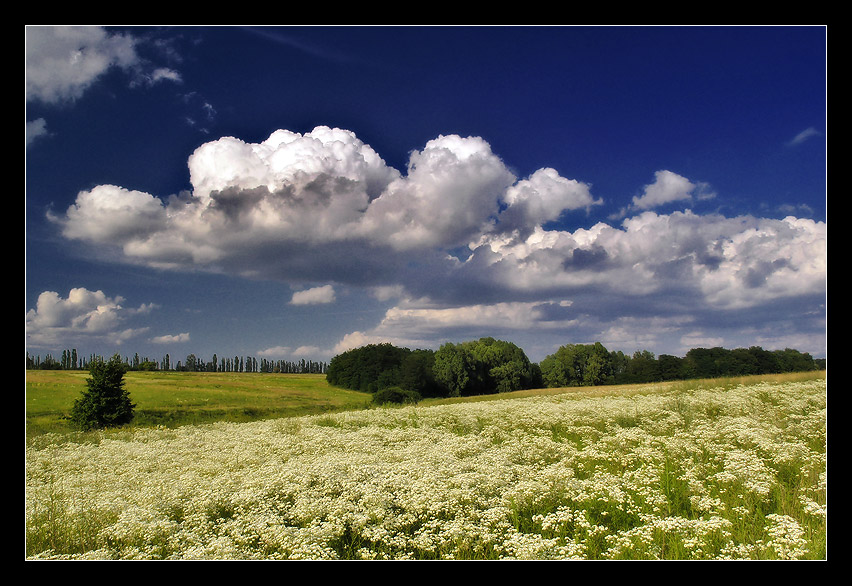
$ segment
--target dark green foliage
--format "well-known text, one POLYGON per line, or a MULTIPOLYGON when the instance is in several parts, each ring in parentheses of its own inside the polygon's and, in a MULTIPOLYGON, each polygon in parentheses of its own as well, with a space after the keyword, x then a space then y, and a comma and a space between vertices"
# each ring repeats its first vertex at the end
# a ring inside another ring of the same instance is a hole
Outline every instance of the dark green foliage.
POLYGON ((392 404, 413 404, 419 402, 422 397, 418 392, 397 387, 389 387, 376 391, 373 395, 372 403, 377 405, 392 404))
POLYGON ((86 379, 87 389, 82 392, 82 396, 74 402, 71 414, 72 421, 84 430, 99 429, 127 424, 133 419, 135 405, 131 402, 129 393, 124 386, 124 375, 128 367, 117 354, 108 361, 99 358, 92 361, 89 368, 91 377, 86 379))
POLYGON ((334 357, 328 366, 327 379, 331 384, 351 389, 374 393, 384 388, 395 387, 415 392, 424 397, 468 396, 506 392, 530 388, 583 386, 638 383, 803 371, 825 368, 825 361, 814 360, 809 354, 790 349, 770 351, 757 347, 728 350, 723 348, 691 349, 684 358, 664 354, 657 357, 650 351, 636 351, 630 357, 621 351, 609 352, 599 341, 592 344, 565 344, 539 364, 531 363, 521 348, 510 342, 486 337, 461 343, 446 343, 437 351, 399 348, 389 344, 374 344, 351 350, 334 357))
POLYGON ((685 378, 686 371, 682 358, 663 354, 658 357, 658 366, 657 373, 661 380, 667 381, 674 380, 681 380, 685 378))
POLYGON ((521 349, 513 343, 486 337, 478 340, 456 344, 446 343, 436 352, 433 370, 436 381, 446 388, 451 396, 465 396, 513 391, 529 388, 538 380, 538 372, 521 349))
POLYGON ((628 365, 627 372, 628 380, 634 382, 656 382, 662 380, 660 368, 660 364, 651 351, 638 351, 634 353, 628 365))
POLYGON ((425 397, 437 397, 446 395, 446 388, 439 384, 435 378, 433 370, 435 359, 435 352, 431 350, 422 350, 418 349, 411 352, 403 358, 400 368, 398 385, 404 389, 414 391, 425 397))
MULTIPOLYGON (((545 358, 541 363, 541 374, 544 385, 550 387, 583 386, 604 384, 613 374, 613 363, 612 356, 601 343, 587 344, 568 344, 561 347, 553 354, 545 358)), ((629 371, 635 360, 631 360, 625 363, 625 369, 629 371)))
POLYGON ((392 386, 400 386, 403 363, 412 351, 405 348, 399 348, 388 343, 382 344, 372 344, 350 350, 336 356, 330 361, 326 377, 329 383, 349 389, 372 393, 384 388, 392 386))
POLYGON ((747 349, 742 348, 731 350, 719 347, 709 348, 698 348, 688 351, 683 360, 685 376, 692 378, 711 378, 727 376, 741 376, 753 374, 768 374, 812 371, 819 367, 810 354, 787 348, 783 350, 767 351, 758 346, 753 346, 747 349))

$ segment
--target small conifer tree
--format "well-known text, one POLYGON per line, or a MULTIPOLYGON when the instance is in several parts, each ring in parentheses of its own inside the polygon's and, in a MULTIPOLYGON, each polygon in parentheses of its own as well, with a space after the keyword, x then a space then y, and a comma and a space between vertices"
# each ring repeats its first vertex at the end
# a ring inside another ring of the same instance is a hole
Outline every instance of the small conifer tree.
POLYGON ((74 403, 71 414, 71 420, 84 430, 98 429, 123 425, 133 420, 135 404, 131 402, 129 393, 124 386, 124 376, 127 368, 117 353, 108 361, 96 357, 90 364, 90 378, 86 378, 87 388, 74 403))

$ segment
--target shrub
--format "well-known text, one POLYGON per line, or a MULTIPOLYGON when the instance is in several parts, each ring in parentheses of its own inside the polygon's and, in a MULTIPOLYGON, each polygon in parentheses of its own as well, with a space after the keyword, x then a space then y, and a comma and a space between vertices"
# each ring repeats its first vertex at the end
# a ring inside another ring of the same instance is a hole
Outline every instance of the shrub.
POLYGON ((421 396, 418 392, 405 389, 398 387, 388 387, 375 392, 372 400, 373 404, 379 405, 391 403, 396 404, 412 404, 421 401, 421 396))
POLYGON ((133 420, 135 404, 131 402, 129 393, 124 386, 124 377, 127 367, 121 360, 120 356, 116 354, 108 361, 99 358, 92 361, 90 365, 90 378, 86 379, 87 389, 82 392, 82 396, 74 402, 71 414, 72 421, 84 430, 97 429, 123 425, 133 420))

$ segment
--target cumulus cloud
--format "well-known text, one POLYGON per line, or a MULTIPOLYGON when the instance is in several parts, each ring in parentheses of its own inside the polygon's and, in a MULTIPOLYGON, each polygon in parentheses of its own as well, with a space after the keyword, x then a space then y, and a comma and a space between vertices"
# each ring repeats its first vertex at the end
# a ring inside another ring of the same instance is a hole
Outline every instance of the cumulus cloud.
POLYGON ((647 210, 663 206, 674 202, 685 201, 691 202, 694 196, 703 199, 708 199, 714 196, 708 190, 708 186, 704 183, 694 183, 682 176, 667 170, 660 170, 655 173, 655 182, 645 186, 642 195, 634 197, 632 201, 632 210, 647 210))
POLYGON ((477 137, 464 138, 455 135, 439 137, 427 143, 424 149, 411 154, 407 175, 391 182, 383 193, 367 209, 357 229, 360 234, 385 242, 397 251, 429 248, 449 248, 466 245, 481 232, 498 212, 501 199, 514 181, 514 177, 485 141, 477 137))
POLYGON ((430 259, 453 247, 463 247, 486 234, 557 218, 562 212, 596 204, 585 186, 559 177, 553 170, 545 170, 519 182, 485 141, 477 137, 441 136, 412 153, 406 175, 388 166, 370 146, 363 143, 350 131, 319 126, 305 135, 280 129, 260 143, 248 143, 229 136, 202 145, 188 158, 191 191, 164 199, 127 188, 105 185, 79 193, 76 201, 58 221, 66 238, 116 247, 130 260, 158 267, 199 267, 246 275, 260 274, 304 279, 326 273, 345 280, 347 271, 360 281, 372 275, 376 285, 418 254, 430 259))
POLYGON ((620 228, 599 223, 589 229, 579 229, 574 232, 537 230, 526 240, 500 239, 486 240, 477 250, 495 282, 519 290, 579 291, 585 289, 615 289, 622 295, 640 296, 667 292, 690 293, 690 298, 716 308, 743 308, 778 298, 821 293, 825 292, 827 232, 825 223, 791 217, 780 220, 745 217, 729 218, 719 215, 700 216, 689 211, 664 215, 646 212, 625 220, 620 228))
POLYGON ((59 342, 65 343, 73 339, 99 339, 118 343, 144 332, 146 328, 125 328, 125 322, 132 317, 150 312, 154 306, 149 304, 144 304, 137 308, 127 308, 123 306, 124 300, 121 296, 110 297, 101 291, 91 291, 85 288, 72 288, 66 298, 62 298, 57 292, 45 291, 39 295, 35 308, 28 311, 26 315, 26 331, 28 342, 34 346, 50 345, 59 342))
POLYGON ((335 300, 335 291, 331 284, 300 291, 294 293, 289 304, 296 305, 308 305, 333 303, 335 300))
POLYGON ((422 333, 491 323, 510 330, 513 323, 572 326, 577 315, 590 316, 605 311, 609 320, 596 331, 627 334, 626 323, 615 320, 676 308, 685 316, 693 309, 740 311, 790 299, 825 295, 827 235, 825 223, 791 216, 782 220, 697 214, 688 209, 664 214, 646 209, 670 203, 689 203, 708 195, 707 186, 663 169, 634 201, 634 213, 617 224, 603 222, 569 231, 554 223, 602 204, 587 184, 561 176, 547 167, 518 179, 482 137, 440 136, 412 152, 404 173, 388 166, 377 152, 350 131, 322 126, 304 134, 279 129, 257 144, 226 136, 202 145, 188 158, 191 190, 163 198, 124 187, 105 185, 81 192, 63 215, 54 218, 66 238, 120 251, 125 260, 158 268, 199 269, 294 282, 323 281, 329 285, 295 293, 291 303, 332 302, 335 284, 356 284, 368 288, 378 300, 398 300, 377 329, 350 334, 339 347, 367 340, 422 340, 422 333))
POLYGON ((65 236, 71 239, 82 238, 94 243, 121 245, 131 242, 140 235, 147 235, 160 229, 165 219, 165 209, 159 200, 145 193, 126 189, 111 185, 100 185, 89 191, 80 193, 75 202, 66 212, 65 236))
POLYGON ((587 210, 593 206, 602 204, 604 200, 593 198, 589 185, 562 177, 553 168, 544 168, 538 170, 528 178, 518 182, 508 189, 504 200, 508 207, 500 217, 500 222, 517 228, 528 229, 559 219, 565 212, 583 209, 587 210))

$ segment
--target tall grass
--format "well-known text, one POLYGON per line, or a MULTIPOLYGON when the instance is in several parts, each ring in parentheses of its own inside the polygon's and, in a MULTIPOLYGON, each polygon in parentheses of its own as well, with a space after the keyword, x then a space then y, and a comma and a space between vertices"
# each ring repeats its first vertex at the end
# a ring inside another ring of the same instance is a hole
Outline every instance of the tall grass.
POLYGON ((31 440, 27 447, 27 556, 32 558, 165 559, 820 559, 826 558, 826 386, 824 378, 637 386, 603 394, 597 389, 466 403, 365 410, 254 422, 111 431, 82 436, 49 434, 31 440))

